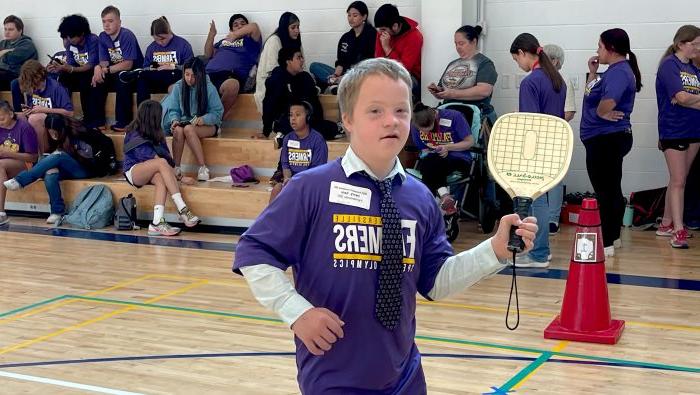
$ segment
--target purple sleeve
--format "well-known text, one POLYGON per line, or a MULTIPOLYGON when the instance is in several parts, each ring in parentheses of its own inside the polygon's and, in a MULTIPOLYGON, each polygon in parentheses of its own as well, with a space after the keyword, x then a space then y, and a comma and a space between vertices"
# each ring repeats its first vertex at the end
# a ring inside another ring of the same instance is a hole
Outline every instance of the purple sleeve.
POLYGON ((36 133, 34 129, 27 123, 23 123, 20 131, 21 135, 20 146, 20 152, 32 154, 36 154, 38 151, 38 143, 36 133))
POLYGON ((144 55, 144 59, 142 67, 146 68, 150 67, 152 60, 154 49, 154 44, 152 43, 147 47, 144 55))
POLYGON ((128 60, 135 61, 140 57, 138 53, 140 50, 138 46, 137 40, 134 34, 129 31, 125 31, 125 34, 121 35, 120 40, 120 45, 122 56, 124 60, 128 60))
POLYGON ((92 35, 87 38, 88 63, 94 68, 99 62, 99 41, 96 36, 92 35))
POLYGON ((601 100, 611 99, 616 103, 620 103, 625 92, 628 86, 625 74, 614 70, 608 78, 604 78, 605 84, 604 82, 603 91, 601 96, 601 100))
POLYGON ((61 108, 69 111, 73 111, 73 107, 70 95, 66 89, 60 84, 56 82, 56 84, 54 87, 54 94, 52 99, 54 102, 54 108, 61 108))
POLYGON ((300 263, 306 243, 306 236, 310 230, 309 225, 311 220, 308 205, 313 198, 305 188, 303 173, 292 179, 277 197, 261 214, 254 223, 241 237, 237 246, 233 266, 234 271, 242 267, 266 264, 285 270, 290 266, 300 263))
POLYGON ((668 96, 669 100, 673 98, 675 94, 684 90, 680 74, 681 70, 676 63, 670 60, 663 61, 657 73, 657 79, 661 81, 661 85, 668 96))
POLYGON ((99 60, 101 62, 110 62, 110 58, 108 52, 108 47, 111 47, 112 43, 110 38, 103 32, 99 36, 98 42, 99 60))
POLYGON ((177 51, 178 51, 178 59, 179 65, 183 65, 186 61, 194 57, 193 49, 192 49, 191 45, 188 41, 183 38, 180 42, 181 44, 177 51))
POLYGON ((531 75, 530 77, 523 80, 520 86, 519 101, 519 112, 541 113, 542 111, 539 104, 537 89, 531 75))
POLYGON ((425 143, 420 137, 420 131, 416 127, 412 125, 410 130, 412 138, 414 143, 417 147, 420 150, 429 148, 425 143))
POLYGON ((420 274, 418 280, 417 289, 420 294, 427 299, 429 299, 428 294, 434 286, 435 280, 440 270, 448 258, 454 254, 451 246, 446 237, 442 215, 439 213, 437 203, 435 203, 431 196, 425 196, 428 214, 423 222, 426 226, 425 233, 423 236, 423 243, 422 253, 420 259, 420 274))
POLYGON ((323 137, 317 134, 316 137, 314 146, 313 151, 312 161, 309 167, 315 167, 320 166, 328 162, 328 147, 326 142, 323 137))

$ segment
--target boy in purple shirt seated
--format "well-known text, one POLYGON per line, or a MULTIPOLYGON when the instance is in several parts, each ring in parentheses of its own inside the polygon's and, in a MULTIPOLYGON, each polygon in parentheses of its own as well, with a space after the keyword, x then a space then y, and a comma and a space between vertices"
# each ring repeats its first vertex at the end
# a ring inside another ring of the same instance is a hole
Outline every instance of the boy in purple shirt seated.
POLYGON ((303 394, 363 394, 376 393, 425 394, 427 390, 419 353, 414 341, 416 326, 416 292, 431 300, 447 297, 502 269, 509 254, 507 247, 510 225, 519 226, 518 232, 530 249, 537 228, 534 217, 521 221, 513 214, 504 217, 495 236, 471 250, 455 255, 446 239, 442 216, 429 190, 420 182, 406 175, 397 158, 408 137, 411 117, 411 78, 407 70, 396 61, 384 58, 361 61, 342 78, 338 94, 342 120, 350 138, 350 145, 344 157, 295 176, 242 237, 237 248, 233 269, 244 275, 258 301, 278 314, 291 328, 295 335, 299 385, 303 394), (291 265, 294 275, 294 285, 283 273, 291 265))
POLYGON ((104 31, 99 36, 99 64, 95 66, 92 81, 92 86, 101 88, 98 102, 95 105, 98 112, 96 117, 103 125, 105 118, 105 104, 108 91, 116 91, 115 116, 116 122, 111 128, 116 131, 123 132, 127 124, 132 120, 133 114, 133 93, 136 85, 132 82, 122 82, 118 76, 120 72, 131 70, 143 64, 143 56, 136 37, 133 32, 121 26, 120 10, 113 6, 107 6, 101 13, 102 22, 104 31))
POLYGON ((280 154, 281 169, 272 176, 273 187, 269 201, 272 202, 294 175, 311 168, 325 164, 328 160, 328 149, 326 141, 320 133, 310 127, 309 122, 313 113, 313 109, 310 103, 300 100, 292 100, 289 110, 290 124, 294 132, 286 135, 283 141, 280 154))

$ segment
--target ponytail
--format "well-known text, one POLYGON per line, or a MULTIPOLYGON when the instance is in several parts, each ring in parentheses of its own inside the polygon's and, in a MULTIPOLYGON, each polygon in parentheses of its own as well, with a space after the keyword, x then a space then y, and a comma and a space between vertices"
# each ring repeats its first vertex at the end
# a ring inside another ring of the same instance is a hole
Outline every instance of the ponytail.
POLYGON ((641 73, 638 64, 637 58, 635 54, 631 51, 630 51, 628 55, 629 55, 629 63, 635 77, 636 81, 636 92, 640 92, 641 89, 643 85, 642 86, 641 77, 641 73))
MULTIPOLYGON (((615 28, 604 31, 600 36, 600 40, 607 51, 614 52, 623 56, 629 56, 629 64, 632 70, 636 80, 636 91, 638 92, 642 89, 641 74, 636 56, 631 50, 631 46, 629 37, 625 30, 618 28, 615 28)), ((671 46, 667 51, 668 55, 664 55, 664 58, 674 51, 674 46, 671 46)))
POLYGON ((553 64, 550 59, 543 50, 539 46, 538 53, 538 57, 539 63, 543 71, 548 77, 551 81, 554 88, 555 92, 559 93, 562 87, 565 83, 561 75, 553 64))
POLYGON ((542 48, 536 38, 532 34, 526 33, 522 33, 516 37, 510 48, 510 54, 516 54, 520 51, 537 56, 539 64, 545 74, 551 80, 555 92, 559 93, 565 84, 564 80, 542 48))

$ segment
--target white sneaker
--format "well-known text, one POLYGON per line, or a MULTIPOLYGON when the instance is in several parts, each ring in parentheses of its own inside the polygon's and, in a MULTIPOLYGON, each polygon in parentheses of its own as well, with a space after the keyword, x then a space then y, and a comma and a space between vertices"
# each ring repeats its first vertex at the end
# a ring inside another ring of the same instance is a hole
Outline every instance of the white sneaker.
POLYGON ((3 184, 7 190, 12 190, 12 191, 21 189, 21 185, 13 178, 4 182, 3 184))
POLYGON ((177 227, 170 226, 163 218, 157 226, 150 222, 148 229, 148 236, 174 236, 180 233, 181 229, 177 227))
POLYGON ((5 213, 1 213, 0 216, 0 226, 7 224, 10 220, 9 221, 9 216, 5 213))
POLYGON ((186 227, 193 227, 197 225, 202 221, 195 215, 186 207, 184 207, 182 211, 179 212, 179 216, 181 220, 182 220, 186 227))
POLYGON ((614 248, 618 249, 623 247, 622 246, 621 239, 615 239, 613 243, 614 248))
POLYGON ((182 171, 180 166, 176 166, 174 169, 176 178, 179 180, 182 178, 182 171))
POLYGON ((609 247, 604 247, 604 253, 605 257, 614 257, 615 253, 615 247, 613 246, 607 246, 609 247))
POLYGON ((519 268, 548 268, 550 264, 549 260, 542 262, 533 260, 528 254, 516 256, 515 266, 519 268))
POLYGON ((54 224, 58 222, 61 219, 62 215, 53 213, 47 218, 46 223, 49 224, 54 224))
POLYGON ((210 178, 210 173, 209 169, 205 166, 201 166, 198 170, 197 180, 200 181, 208 181, 210 178))

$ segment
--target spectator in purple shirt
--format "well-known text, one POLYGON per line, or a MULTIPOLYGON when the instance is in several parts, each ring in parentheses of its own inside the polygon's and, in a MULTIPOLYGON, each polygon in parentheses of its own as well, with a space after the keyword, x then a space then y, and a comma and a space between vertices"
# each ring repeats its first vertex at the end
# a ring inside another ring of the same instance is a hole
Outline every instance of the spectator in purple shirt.
POLYGON ((161 125, 162 115, 162 108, 159 102, 151 100, 146 100, 139 105, 137 115, 133 122, 128 125, 124 143, 124 153, 123 168, 125 177, 129 184, 138 188, 148 184, 155 185, 155 200, 153 221, 149 224, 148 235, 174 236, 180 233, 181 229, 170 225, 164 220, 165 205, 168 193, 177 209, 179 217, 187 227, 194 227, 200 222, 199 218, 192 213, 183 200, 178 183, 179 178, 185 184, 193 184, 194 180, 189 177, 177 177, 174 168, 174 162, 169 151, 161 125))
MULTIPOLYGON (((531 72, 521 82, 519 92, 519 112, 525 112, 546 114, 564 118, 564 112, 566 92, 566 84, 538 41, 532 34, 522 33, 516 37, 509 49, 513 59, 524 72, 531 72)), ((515 263, 517 267, 543 268, 548 267, 551 259, 549 244, 549 232, 548 228, 549 212, 547 195, 543 195, 534 201, 532 205, 532 213, 540 224, 532 251, 528 254, 518 256, 515 263)))
POLYGON ((302 100, 292 100, 289 109, 290 124, 293 132, 286 135, 281 146, 280 158, 281 170, 276 171, 271 180, 273 187, 269 201, 272 202, 294 175, 311 168, 325 164, 328 160, 328 149, 326 141, 321 134, 310 126, 309 122, 313 113, 313 108, 310 103, 302 100))
POLYGON ((496 235, 473 249, 455 255, 446 238, 442 217, 431 193, 418 181, 406 175, 397 157, 408 139, 411 115, 411 75, 397 61, 380 58, 362 61, 344 75, 339 87, 338 95, 342 118, 350 139, 350 146, 343 158, 303 172, 294 177, 241 238, 236 251, 233 269, 243 274, 257 300, 278 314, 294 333, 299 386, 302 394, 425 394, 427 390, 419 352, 415 342, 417 292, 430 300, 447 297, 502 269, 506 257, 510 226, 518 226, 517 234, 522 236, 529 250, 537 228, 532 217, 522 221, 514 214, 503 217, 496 235), (377 309, 385 310, 381 291, 392 292, 395 315, 389 323, 377 309), (292 267, 294 283, 283 272, 292 267), (387 288, 386 280, 393 280, 396 286, 387 288), (388 263, 395 272, 385 272, 388 263))
POLYGON ((97 111, 96 104, 99 100, 98 90, 91 86, 94 67, 99 63, 99 38, 91 32, 88 20, 82 15, 74 14, 63 17, 58 29, 65 46, 65 61, 59 59, 50 61, 47 67, 47 72, 57 74, 59 82, 70 92, 80 92, 80 99, 83 116, 83 123, 89 127, 96 128, 105 124, 100 124, 95 117, 97 111))
POLYGON ((9 220, 4 208, 5 204, 6 189, 3 183, 12 178, 27 168, 27 164, 36 162, 37 158, 37 144, 36 135, 32 127, 24 119, 17 117, 7 101, 3 100, 0 103, 0 225, 8 224, 9 220))
POLYGON ((164 15, 152 22, 150 32, 154 41, 147 47, 144 57, 143 67, 144 71, 139 74, 137 84, 137 100, 138 104, 150 98, 151 93, 169 93, 172 85, 182 78, 182 65, 194 56, 193 51, 189 42, 183 38, 174 34, 168 21, 164 15))
POLYGON ((115 115, 116 121, 112 129, 119 132, 123 132, 127 124, 133 119, 133 93, 136 84, 132 81, 123 81, 119 78, 119 74, 124 71, 128 71, 143 65, 143 56, 136 37, 133 32, 121 26, 120 10, 113 6, 107 6, 101 13, 102 22, 104 31, 99 34, 99 64, 94 69, 92 85, 100 88, 100 94, 99 101, 94 104, 99 112, 96 117, 103 125, 105 118, 105 105, 108 91, 116 91, 115 115))
POLYGON ((663 152, 668 168, 670 177, 666 196, 664 216, 656 234, 671 237, 671 246, 675 248, 688 248, 687 240, 690 236, 683 223, 685 188, 688 174, 700 147, 700 69, 691 62, 700 52, 700 28, 692 25, 685 25, 678 30, 674 37, 673 43, 668 49, 661 60, 657 74, 656 87, 658 114, 659 147, 663 152))
POLYGON ((47 77, 47 71, 37 60, 29 60, 21 67, 19 78, 12 83, 12 93, 15 110, 19 115, 27 119, 36 132, 40 155, 48 151, 48 136, 44 121, 47 115, 53 113, 68 116, 73 116, 73 108, 69 92, 57 81, 47 77))

